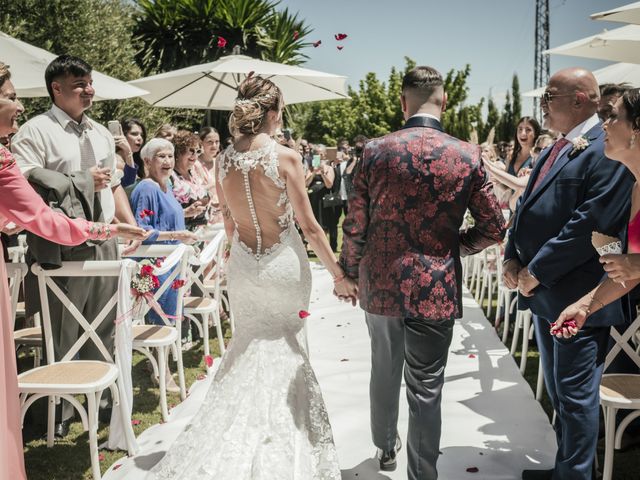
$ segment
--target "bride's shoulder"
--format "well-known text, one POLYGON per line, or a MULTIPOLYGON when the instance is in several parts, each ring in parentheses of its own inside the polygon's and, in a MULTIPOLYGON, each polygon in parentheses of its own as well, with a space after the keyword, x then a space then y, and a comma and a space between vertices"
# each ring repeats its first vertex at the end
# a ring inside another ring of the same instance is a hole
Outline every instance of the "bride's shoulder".
POLYGON ((275 146, 275 150, 277 154, 280 167, 287 169, 302 165, 302 158, 300 154, 296 151, 290 148, 276 143, 275 146))

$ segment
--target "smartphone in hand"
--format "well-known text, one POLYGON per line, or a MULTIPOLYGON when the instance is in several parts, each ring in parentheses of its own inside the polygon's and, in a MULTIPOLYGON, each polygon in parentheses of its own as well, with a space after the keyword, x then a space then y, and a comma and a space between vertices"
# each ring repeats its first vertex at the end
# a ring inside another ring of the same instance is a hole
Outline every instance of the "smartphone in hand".
POLYGON ((121 125, 119 121, 115 120, 109 120, 107 126, 109 131, 114 137, 117 136, 123 136, 123 133, 121 125))

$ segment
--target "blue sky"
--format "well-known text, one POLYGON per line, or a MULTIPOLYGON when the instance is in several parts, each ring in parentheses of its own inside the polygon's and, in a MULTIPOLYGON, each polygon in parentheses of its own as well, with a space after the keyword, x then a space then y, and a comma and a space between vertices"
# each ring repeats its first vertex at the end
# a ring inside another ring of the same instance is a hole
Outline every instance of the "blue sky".
MULTIPOLYGON (((522 92, 533 89, 535 0, 282 0, 280 6, 297 12, 313 29, 309 40, 323 40, 321 47, 305 49, 309 58, 306 67, 348 76, 350 84, 355 86, 369 71, 373 71, 382 79, 386 79, 392 66, 403 67, 405 55, 419 63, 430 65, 445 73, 451 68, 460 69, 469 62, 471 68, 469 101, 474 103, 491 92, 497 103, 502 104, 513 74, 518 73, 522 92), (348 33, 342 52, 336 49, 335 33, 348 33)), ((550 46, 553 47, 609 29, 620 28, 623 24, 590 20, 590 14, 627 4, 633 0, 550 0, 550 46)), ((611 63, 574 57, 551 55, 551 72, 570 66, 581 66, 595 70, 611 63)), ((524 114, 531 108, 531 102, 524 100, 524 114)))

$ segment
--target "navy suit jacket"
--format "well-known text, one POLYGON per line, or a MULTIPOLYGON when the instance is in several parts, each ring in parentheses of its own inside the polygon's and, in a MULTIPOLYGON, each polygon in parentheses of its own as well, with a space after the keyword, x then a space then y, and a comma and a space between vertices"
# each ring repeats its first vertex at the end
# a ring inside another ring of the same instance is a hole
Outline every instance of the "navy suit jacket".
MULTIPOLYGON (((538 188, 532 191, 537 176, 552 148, 543 151, 517 207, 505 252, 505 260, 517 258, 540 282, 532 297, 519 296, 519 309, 530 308, 533 313, 554 322, 565 307, 590 291, 602 280, 605 274, 596 251, 591 242, 591 234, 595 231, 622 238, 629 220, 631 189, 634 181, 630 172, 620 163, 606 158, 604 154, 604 131, 599 123, 584 135, 590 141, 586 149, 572 153, 571 146, 558 158, 538 188)), ((623 301, 616 301, 588 318, 586 325, 593 327, 625 323, 627 298, 623 301)))

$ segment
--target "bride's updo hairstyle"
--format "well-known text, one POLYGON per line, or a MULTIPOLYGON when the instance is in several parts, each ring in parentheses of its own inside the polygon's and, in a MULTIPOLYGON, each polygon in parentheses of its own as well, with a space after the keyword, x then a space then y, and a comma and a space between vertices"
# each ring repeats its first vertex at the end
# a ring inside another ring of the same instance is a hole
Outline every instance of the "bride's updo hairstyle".
POLYGON ((239 86, 234 108, 230 116, 229 123, 229 130, 234 137, 240 134, 256 134, 262 127, 266 119, 267 112, 272 111, 280 111, 283 105, 283 99, 281 91, 274 83, 267 79, 257 76, 249 76, 239 86))

